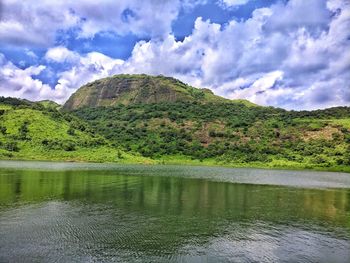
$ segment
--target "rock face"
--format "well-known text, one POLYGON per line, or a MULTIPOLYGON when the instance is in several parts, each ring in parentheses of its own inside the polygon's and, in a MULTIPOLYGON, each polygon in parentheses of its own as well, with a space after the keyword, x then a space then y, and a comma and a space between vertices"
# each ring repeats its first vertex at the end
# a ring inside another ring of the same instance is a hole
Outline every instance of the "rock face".
POLYGON ((209 89, 198 89, 185 84, 178 80, 170 77, 158 76, 143 75, 116 75, 112 77, 102 79, 86 84, 76 91, 68 100, 63 107, 65 109, 72 110, 84 107, 111 106, 122 103, 126 105, 136 103, 153 103, 164 102, 187 101, 214 102, 219 102, 230 101, 226 99, 215 95, 209 89))

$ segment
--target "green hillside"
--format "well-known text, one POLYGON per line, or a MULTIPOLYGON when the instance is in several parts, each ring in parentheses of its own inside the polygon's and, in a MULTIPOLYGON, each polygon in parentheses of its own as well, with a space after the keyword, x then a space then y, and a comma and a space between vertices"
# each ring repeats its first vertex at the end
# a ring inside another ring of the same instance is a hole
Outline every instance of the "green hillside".
POLYGON ((40 102, 36 103, 16 99, 0 97, 0 158, 5 159, 57 160, 76 161, 111 162, 128 162, 132 161, 141 162, 147 161, 147 159, 129 154, 118 147, 111 146, 109 142, 89 128, 88 124, 69 114, 59 112, 52 107, 48 107, 40 102))
POLYGON ((49 109, 54 109, 59 110, 61 107, 61 105, 53 101, 47 100, 44 100, 36 102, 38 104, 43 106, 44 108, 49 109))
POLYGON ((314 169, 350 171, 350 107, 339 107, 314 111, 288 111, 278 108, 258 106, 245 100, 229 100, 215 95, 209 90, 191 87, 175 79, 162 76, 132 75, 119 75, 90 83, 77 90, 63 107, 49 101, 35 103, 23 100, 8 98, 0 98, 0 158, 112 162, 132 162, 178 164, 195 164, 305 169, 314 169))
POLYGON ((141 153, 143 156, 163 160, 168 163, 199 162, 210 164, 242 166, 283 167, 304 168, 317 168, 350 170, 350 130, 348 125, 350 118, 350 108, 340 107, 321 111, 305 112, 292 112, 270 107, 250 107, 243 104, 211 103, 206 104, 183 102, 123 105, 111 107, 84 108, 73 111, 76 116, 89 122, 94 129, 109 140, 129 151, 141 153))

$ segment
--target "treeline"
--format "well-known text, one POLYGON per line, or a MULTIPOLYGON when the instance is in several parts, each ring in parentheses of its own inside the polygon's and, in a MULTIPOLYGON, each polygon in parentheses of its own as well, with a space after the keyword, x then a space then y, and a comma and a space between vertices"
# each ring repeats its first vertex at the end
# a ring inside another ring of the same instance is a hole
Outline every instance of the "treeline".
POLYGON ((340 118, 350 118, 350 107, 334 107, 330 108, 321 110, 305 111, 285 111, 283 115, 284 116, 288 116, 294 118, 314 118, 319 119, 340 118))

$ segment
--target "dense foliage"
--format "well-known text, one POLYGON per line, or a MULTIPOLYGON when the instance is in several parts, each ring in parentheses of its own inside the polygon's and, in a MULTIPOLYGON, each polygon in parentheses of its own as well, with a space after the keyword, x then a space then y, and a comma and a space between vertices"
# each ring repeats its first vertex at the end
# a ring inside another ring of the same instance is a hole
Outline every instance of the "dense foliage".
POLYGON ((238 103, 206 103, 174 102, 170 103, 162 102, 163 103, 146 104, 118 105, 114 107, 83 108, 75 111, 75 115, 89 122, 92 128, 116 145, 122 145, 126 151, 138 152, 147 157, 156 158, 179 155, 201 160, 212 159, 224 163, 251 163, 255 162, 266 163, 273 161, 277 163, 297 163, 309 166, 323 166, 350 165, 350 108, 342 107, 316 111, 287 111, 270 107, 251 107, 238 103))

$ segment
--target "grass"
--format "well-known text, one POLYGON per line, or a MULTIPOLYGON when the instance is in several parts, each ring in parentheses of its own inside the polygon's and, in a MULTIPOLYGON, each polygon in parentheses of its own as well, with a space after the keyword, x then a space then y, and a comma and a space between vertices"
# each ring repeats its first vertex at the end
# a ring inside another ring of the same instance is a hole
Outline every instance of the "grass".
POLYGON ((350 173, 350 167, 337 165, 329 167, 305 164, 281 160, 274 160, 268 163, 256 162, 247 163, 221 162, 214 159, 207 159, 202 161, 179 155, 173 156, 167 156, 160 159, 153 159, 147 158, 133 154, 123 153, 121 158, 117 157, 118 153, 116 150, 108 147, 100 147, 93 149, 80 149, 74 152, 54 151, 49 152, 31 148, 9 158, 3 155, 0 149, 0 159, 9 160, 55 161, 71 162, 104 163, 135 164, 162 165, 175 165, 198 166, 220 167, 235 168, 246 168, 269 169, 298 170, 309 170, 320 171, 341 172, 350 173))
POLYGON ((92 148, 78 148, 77 150, 73 151, 53 150, 47 151, 44 147, 40 146, 34 147, 30 144, 21 144, 21 151, 17 153, 13 153, 11 157, 6 156, 3 152, 0 151, 0 159, 17 160, 26 160, 49 161, 57 161, 80 162, 110 163, 128 163, 149 164, 156 163, 156 162, 147 158, 138 155, 126 153, 111 147, 107 146, 103 146, 92 148))
POLYGON ((105 139, 97 135, 76 129, 70 134, 69 131, 71 129, 72 123, 62 118, 62 116, 52 116, 44 111, 28 108, 14 108, 10 106, 0 104, 0 108, 6 111, 1 117, 1 126, 6 128, 5 134, 0 133, 0 159, 31 160, 73 161, 80 162, 108 162, 131 163, 150 163, 155 162, 150 159, 137 154, 130 154, 115 146, 111 146, 108 142, 102 143, 105 139), (54 148, 50 148, 42 143, 46 139, 53 141, 59 145, 63 145, 69 142, 75 145, 73 150, 67 150, 54 148), (20 150, 6 150, 3 146, 10 142, 14 142, 20 150), (21 134, 19 129, 25 124, 27 125, 26 139, 20 139, 21 134), (96 145, 83 146, 89 144, 97 142, 96 145))
POLYGON ((201 161, 184 156, 178 155, 174 156, 167 156, 157 160, 157 164, 172 165, 182 165, 205 166, 213 166, 233 168, 247 168, 270 169, 298 170, 309 170, 322 171, 343 172, 350 173, 350 166, 334 165, 330 167, 314 165, 315 164, 306 164, 295 162, 283 160, 273 160, 270 162, 265 163, 261 162, 239 163, 231 162, 221 162, 214 159, 206 159, 201 161))
POLYGON ((346 119, 333 119, 327 120, 330 122, 336 125, 339 125, 344 127, 348 129, 350 129, 350 118, 346 119))

